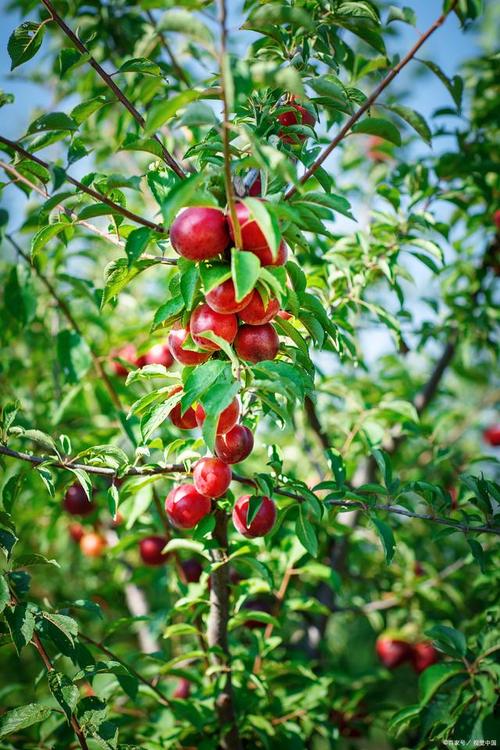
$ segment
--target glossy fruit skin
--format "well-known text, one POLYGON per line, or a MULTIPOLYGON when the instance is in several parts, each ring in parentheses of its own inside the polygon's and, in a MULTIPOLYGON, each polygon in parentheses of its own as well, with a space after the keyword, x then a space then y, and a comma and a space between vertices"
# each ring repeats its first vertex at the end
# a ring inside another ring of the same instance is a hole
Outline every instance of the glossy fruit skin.
MULTIPOLYGON (((175 426, 180 429, 185 430, 195 429, 197 425, 195 410, 190 406, 182 415, 181 405, 179 401, 169 413, 169 418, 174 425, 175 426)), ((168 394, 169 397, 182 390, 182 386, 175 386, 168 394)))
POLYGON ((168 553, 163 553, 162 551, 166 545, 168 540, 164 537, 156 535, 152 535, 142 539, 139 544, 139 551, 142 562, 149 566, 161 566, 166 562, 169 556, 168 553))
POLYGON ((203 572, 203 568, 199 561, 193 557, 189 559, 181 562, 181 567, 184 573, 185 578, 188 583, 197 583, 200 579, 203 572))
POLYGON ((279 310, 279 301, 275 298, 269 299, 266 306, 258 290, 255 288, 251 294, 251 298, 246 306, 239 314, 239 319, 245 323, 251 325, 263 325, 270 322, 276 315, 279 310))
POLYGON ((231 483, 232 477, 232 472, 228 465, 219 458, 215 457, 206 457, 198 460, 193 469, 193 480, 195 488, 200 494, 210 498, 218 498, 223 496, 227 491, 231 483))
POLYGON ((236 292, 232 279, 228 279, 207 293, 205 299, 210 308, 216 312, 223 314, 232 314, 237 313, 247 305, 251 297, 251 292, 238 302, 236 300, 236 292))
POLYGON ((187 208, 179 213, 173 222, 170 229, 170 242, 178 254, 193 261, 199 261, 214 258, 225 250, 229 243, 229 234, 226 220, 223 212, 215 208, 199 206, 187 208))
MULTIPOLYGON (((277 118, 281 125, 287 127, 299 124, 304 125, 308 125, 312 127, 316 124, 316 118, 303 106, 292 100, 286 103, 286 106, 291 107, 289 111, 279 114, 277 118)), ((283 143, 292 144, 299 142, 303 142, 308 138, 304 133, 285 133, 280 130, 278 134, 283 143)))
POLYGON ((68 528, 69 534, 73 541, 79 543, 85 533, 85 529, 81 524, 77 523, 71 523, 68 528))
POLYGON ((129 370, 135 366, 137 357, 136 348, 133 344, 127 344, 113 351, 111 355, 113 357, 117 357, 125 361, 130 363, 130 368, 125 367, 122 363, 112 359, 111 366, 115 374, 120 377, 127 377, 129 370))
POLYGON ((193 485, 188 484, 181 485, 171 490, 166 499, 165 508, 166 512, 171 523, 178 528, 185 529, 189 529, 194 528, 200 520, 210 513, 211 509, 211 500, 197 492, 193 485))
MULTIPOLYGON (((220 414, 217 426, 217 434, 224 434, 233 428, 238 421, 241 409, 239 400, 235 398, 220 414)), ((198 404, 195 410, 197 425, 201 428, 205 420, 205 411, 202 405, 198 404)))
POLYGON ((281 241, 277 253, 276 258, 273 258, 270 248, 268 246, 261 248, 257 248, 252 251, 260 260, 262 266, 281 266, 285 264, 288 258, 288 248, 284 241, 281 241))
POLYGON ((96 532, 90 532, 83 535, 80 541, 80 548, 83 554, 88 557, 95 558, 102 556, 103 553, 107 546, 106 539, 96 532))
POLYGON ((190 319, 190 332, 193 339, 197 345, 209 351, 215 351, 221 349, 218 344, 201 335, 203 332, 210 331, 219 337, 230 343, 234 341, 238 328, 238 322, 235 314, 223 314, 213 311, 208 304, 202 303, 194 311, 190 319))
POLYGON ((262 193, 262 182, 260 173, 256 178, 248 191, 248 195, 251 197, 260 197, 262 193))
POLYGON ((430 642, 421 642, 413 645, 411 656, 411 663, 414 670, 419 674, 432 665, 437 663, 440 657, 439 652, 434 648, 430 642))
POLYGON ((492 425, 483 432, 483 437, 485 441, 492 447, 496 447, 500 445, 500 424, 496 425, 492 425))
POLYGON ((157 364, 162 365, 167 368, 171 367, 174 361, 173 357, 167 344, 155 344, 154 346, 136 360, 136 366, 140 368, 152 364, 157 364))
POLYGON ((276 507, 274 501, 270 498, 264 495, 260 508, 251 523, 247 525, 247 519, 250 497, 250 495, 246 495, 239 498, 236 502, 233 509, 232 518, 234 524, 239 533, 248 538, 254 538, 264 536, 269 533, 272 529, 276 520, 276 507))
MULTIPOLYGON (((235 207, 237 220, 240 226, 240 230, 243 250, 254 252, 257 249, 268 248, 268 243, 256 220, 250 218, 251 215, 250 210, 244 203, 238 202, 235 207)), ((234 242, 234 229, 231 216, 228 215, 229 234, 234 242)))
POLYGON ((254 435, 248 427, 241 425, 236 425, 233 429, 223 435, 217 435, 215 443, 215 451, 218 457, 226 463, 231 464, 239 463, 247 458, 252 452, 254 445, 254 435))
POLYGON ((382 636, 376 640, 376 653, 381 663, 388 669, 394 669, 410 659, 412 654, 412 649, 409 643, 404 641, 382 636))
POLYGON ((200 364, 208 360, 211 355, 205 352, 195 352, 197 351, 182 348, 184 342, 189 334, 188 330, 179 326, 174 326, 169 335, 168 340, 168 345, 171 353, 176 361, 185 366, 190 366, 200 364))
POLYGON ((181 677, 178 682, 177 686, 172 696, 173 698, 178 699, 185 699, 189 698, 191 690, 191 685, 190 681, 183 677, 181 677))
POLYGON ((64 510, 72 515, 86 516, 92 513, 96 507, 94 503, 89 501, 82 486, 78 483, 74 483, 67 489, 63 502, 63 506, 64 510))
POLYGON ((266 360, 273 360, 277 355, 279 348, 279 337, 272 325, 268 323, 263 325, 244 325, 240 327, 234 342, 234 347, 237 354, 241 359, 248 362, 255 363, 266 360))
POLYGON ((279 317, 285 320, 288 320, 292 318, 293 317, 291 313, 290 313, 285 310, 279 310, 277 314, 277 317, 279 317))

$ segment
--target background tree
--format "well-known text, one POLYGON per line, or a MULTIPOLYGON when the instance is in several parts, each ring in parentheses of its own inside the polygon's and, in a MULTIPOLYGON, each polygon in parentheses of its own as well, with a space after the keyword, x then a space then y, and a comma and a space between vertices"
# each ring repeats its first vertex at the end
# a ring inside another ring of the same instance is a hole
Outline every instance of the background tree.
MULTIPOLYGON (((13 71, 27 69, 50 90, 53 104, 13 140, 0 133, 2 191, 25 193, 25 215, 0 209, 3 302, 0 445, 3 470, 0 543, 4 552, 0 591, 4 714, 0 714, 0 748, 20 749, 297 748, 371 747, 438 747, 443 741, 488 742, 500 734, 494 714, 498 696, 498 485, 493 482, 500 431, 494 416, 496 350, 494 287, 499 268, 498 155, 498 68, 490 49, 450 79, 425 53, 425 41, 457 16, 465 30, 482 20, 479 0, 448 0, 406 51, 397 30, 418 21, 410 8, 383 2, 331 0, 245 1, 238 33, 230 32, 225 1, 85 3, 20 0, 14 5, 24 16, 7 44, 13 71), (412 108, 411 96, 392 83, 409 66, 421 76, 437 76, 444 88, 430 122, 412 108), (383 352, 373 339, 383 331, 383 352)), ((13 96, 1 93, 6 118, 13 96)), ((485 24, 496 18, 491 4, 485 24)))

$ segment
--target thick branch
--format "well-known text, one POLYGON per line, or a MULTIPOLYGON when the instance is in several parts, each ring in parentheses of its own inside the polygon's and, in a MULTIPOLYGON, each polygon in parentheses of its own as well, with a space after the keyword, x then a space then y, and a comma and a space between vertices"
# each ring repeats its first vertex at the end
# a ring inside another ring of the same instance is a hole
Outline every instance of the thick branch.
MULTIPOLYGON (((88 49, 74 33, 56 11, 50 0, 41 0, 49 12, 52 18, 70 40, 77 50, 82 54, 88 57, 88 62, 140 126, 144 129, 145 122, 144 118, 117 85, 113 79, 101 66, 90 53, 88 49)), ((152 137, 159 145, 161 149, 163 159, 168 166, 183 180, 186 176, 181 167, 163 144, 158 136, 155 133, 152 137)))
MULTIPOLYGON (((86 186, 81 182, 65 172, 65 179, 80 191, 90 196, 98 201, 107 205, 115 212, 134 222, 149 228, 159 233, 165 233, 165 229, 163 226, 144 218, 113 201, 111 199, 90 187, 86 186)), ((0 136, 0 142, 19 154, 23 157, 36 163, 50 171, 50 165, 37 156, 29 152, 16 142, 2 136, 0 136)))
POLYGON ((221 687, 216 698, 216 708, 221 728, 221 734, 220 747, 224 750, 240 750, 241 744, 236 719, 229 650, 228 645, 227 630, 229 618, 229 570, 227 562, 227 552, 228 544, 227 531, 228 517, 222 509, 215 510, 216 525, 212 536, 219 546, 211 551, 212 561, 216 563, 224 562, 211 575, 210 608, 207 634, 209 647, 213 649, 212 658, 214 663, 220 670, 219 680, 221 687))
MULTIPOLYGON (((350 117, 334 139, 322 152, 300 179, 298 184, 302 185, 308 181, 310 177, 314 174, 349 132, 353 126, 362 116, 366 112, 371 108, 381 94, 389 85, 405 66, 414 58, 418 51, 431 35, 443 24, 447 17, 453 10, 459 1, 454 0, 448 11, 440 16, 424 34, 422 34, 413 47, 387 75, 357 111, 350 117)), ((291 186, 285 193, 285 199, 290 199, 297 191, 297 186, 291 186)))

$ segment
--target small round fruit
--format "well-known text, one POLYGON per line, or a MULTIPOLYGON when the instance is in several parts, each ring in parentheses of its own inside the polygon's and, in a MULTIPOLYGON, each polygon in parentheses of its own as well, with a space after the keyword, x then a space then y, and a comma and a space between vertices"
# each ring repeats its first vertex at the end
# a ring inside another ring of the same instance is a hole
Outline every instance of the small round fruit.
POLYGON ((229 237, 227 224, 224 213, 218 209, 209 207, 199 206, 187 208, 179 213, 173 222, 170 231, 170 239, 172 245, 178 254, 193 261, 199 261, 214 258, 225 250, 229 243, 229 237))
POLYGON ((257 363, 261 361, 275 359, 279 349, 279 337, 272 325, 268 323, 263 325, 244 325, 240 327, 234 342, 234 347, 237 354, 242 360, 253 363, 257 363))
POLYGON ((140 556, 144 564, 151 566, 161 566, 166 562, 169 556, 168 553, 163 553, 163 550, 166 545, 168 540, 164 537, 156 535, 152 535, 142 539, 139 544, 139 550, 140 556))
MULTIPOLYGON (((172 423, 178 428, 184 430, 188 430, 196 428, 197 424, 195 410, 190 406, 183 414, 180 401, 172 409, 169 414, 169 417, 172 423)), ((172 396, 176 393, 182 391, 182 386, 176 386, 168 393, 168 397, 172 396)))
POLYGON ((498 210, 496 210, 494 214, 494 222, 496 227, 499 232, 500 230, 500 209, 498 210))
POLYGON ((127 377, 129 370, 130 369, 135 366, 137 355, 135 346, 131 344, 127 344, 115 350, 111 353, 112 359, 111 366, 115 374, 120 377, 127 377), (130 364, 130 368, 127 368, 122 362, 117 361, 113 358, 118 358, 130 364))
POLYGON ((410 644, 401 640, 391 638, 386 636, 382 636, 377 639, 376 646, 376 653, 381 663, 388 669, 394 669, 410 659, 412 652, 410 644))
POLYGON ((421 642, 413 645, 411 656, 411 663, 414 670, 419 674, 432 665, 438 662, 440 657, 439 653, 430 642, 421 642))
POLYGON ((261 197, 262 191, 262 181, 259 173, 256 178, 250 187, 248 191, 248 195, 252 197, 261 197))
POLYGON ((137 367, 144 367, 145 365, 156 364, 162 365, 167 368, 172 366, 174 359, 167 344, 156 344, 149 349, 146 353, 138 358, 136 362, 137 367))
POLYGON ((232 279, 228 279, 210 291, 206 296, 206 302, 212 310, 219 313, 226 314, 232 314, 237 313, 245 307, 250 300, 251 293, 247 295, 239 302, 236 301, 236 291, 232 279))
MULTIPOLYGON (((308 125, 312 127, 316 124, 316 119, 310 111, 292 99, 283 106, 291 107, 291 109, 278 115, 278 120, 282 126, 287 127, 295 125, 308 125)), ((278 134, 283 143, 292 144, 305 141, 307 137, 304 133, 286 133, 280 129, 278 134)))
POLYGON ((210 513, 211 509, 211 500, 198 492, 193 485, 185 484, 187 485, 181 485, 171 490, 166 499, 165 508, 166 512, 171 523, 178 528, 185 529, 190 529, 197 525, 201 519, 210 513))
POLYGON ((251 495, 246 495, 239 498, 236 502, 233 509, 232 518, 234 524, 239 533, 248 538, 252 538, 264 536, 269 533, 272 529, 276 520, 276 507, 274 501, 270 498, 264 495, 259 509, 249 525, 247 521, 250 499, 251 495))
POLYGON ((90 532, 83 535, 80 541, 80 548, 83 554, 88 557, 95 558, 102 556, 107 546, 107 543, 104 537, 95 532, 90 532))
MULTIPOLYGON (((268 243, 256 220, 251 218, 251 214, 250 210, 245 204, 240 202, 235 205, 236 216, 240 229, 243 250, 251 251, 253 252, 257 249, 268 248, 268 243)), ((228 215, 228 222, 231 239, 234 241, 234 229, 231 215, 228 215)))
POLYGON ((63 506, 64 510, 72 515, 86 516, 92 513, 95 509, 95 504, 89 501, 83 487, 78 483, 74 483, 67 489, 63 502, 63 506))
POLYGON ((200 494, 210 498, 218 498, 223 496, 227 491, 231 483, 232 477, 232 472, 228 465, 220 459, 216 457, 206 457, 200 459, 195 465, 193 471, 193 480, 195 488, 200 494))
POLYGON ((281 241, 275 258, 273 258, 270 248, 267 246, 263 248, 257 248, 251 251, 259 258, 262 266, 281 266, 285 264, 288 258, 288 249, 284 241, 281 241))
POLYGON ((241 425, 236 425, 234 428, 225 434, 216 436, 215 451, 218 457, 228 464, 234 464, 239 463, 247 458, 253 450, 254 442, 254 435, 248 427, 241 425))
POLYGON ((251 298, 247 305, 239 314, 240 321, 252 325, 263 325, 270 322, 279 311, 279 301, 275 298, 271 298, 265 306, 261 295, 258 290, 254 289, 251 295, 251 298))
POLYGON ((285 310, 279 310, 277 314, 277 317, 279 317, 284 320, 288 320, 293 317, 290 313, 285 310))
POLYGON ((177 686, 172 696, 173 698, 177 699, 181 699, 185 700, 185 699, 189 698, 191 690, 191 685, 190 681, 183 677, 181 677, 178 682, 177 686))
MULTIPOLYGON (((239 400, 236 397, 220 414, 217 426, 217 434, 224 434, 233 428, 238 421, 241 409, 239 400)), ((205 411, 202 405, 198 403, 195 413, 198 427, 202 427, 206 416, 205 411)))
POLYGON ((85 529, 81 524, 77 523, 71 523, 68 528, 69 534, 73 541, 79 543, 85 533, 85 529))
POLYGON ((496 447, 500 445, 500 424, 496 425, 492 425, 483 432, 483 437, 485 441, 492 447, 496 447))
POLYGON ((229 343, 233 342, 237 333, 238 327, 238 323, 236 315, 232 314, 223 314, 216 312, 210 308, 208 304, 202 302, 193 313, 190 320, 190 332, 193 339, 197 345, 207 350, 212 351, 219 350, 220 346, 215 342, 201 335, 201 334, 209 331, 229 343))
POLYGON ((187 582, 190 583, 197 583, 200 579, 203 572, 203 568, 199 561, 193 557, 189 559, 181 562, 181 567, 187 582))
POLYGON ((199 352, 192 350, 183 348, 184 343, 189 334, 188 330, 179 326, 174 326, 169 335, 168 344, 170 351, 176 361, 185 366, 191 366, 203 363, 208 360, 211 355, 205 352, 199 352))

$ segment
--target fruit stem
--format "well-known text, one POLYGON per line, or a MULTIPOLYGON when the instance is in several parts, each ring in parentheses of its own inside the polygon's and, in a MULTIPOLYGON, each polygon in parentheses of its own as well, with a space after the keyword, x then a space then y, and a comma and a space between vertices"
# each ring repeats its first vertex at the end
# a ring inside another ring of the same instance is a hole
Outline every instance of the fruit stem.
POLYGON ((220 0, 220 11, 219 18, 221 30, 220 65, 221 99, 223 106, 223 115, 222 132, 224 159, 224 177, 227 200, 227 204, 233 228, 235 248, 241 249, 242 244, 241 229, 237 217, 231 170, 230 137, 230 127, 229 116, 230 110, 228 96, 228 82, 226 76, 228 71, 227 58, 227 10, 225 0, 220 0))
POLYGON ((234 705, 234 698, 228 641, 229 597, 228 538, 227 532, 228 517, 224 510, 218 509, 214 512, 216 523, 212 536, 218 547, 210 551, 213 563, 224 563, 211 573, 210 609, 208 620, 207 636, 208 644, 212 652, 212 663, 220 669, 218 679, 220 687, 215 703, 221 729, 220 747, 224 750, 240 750, 241 746, 234 705))

